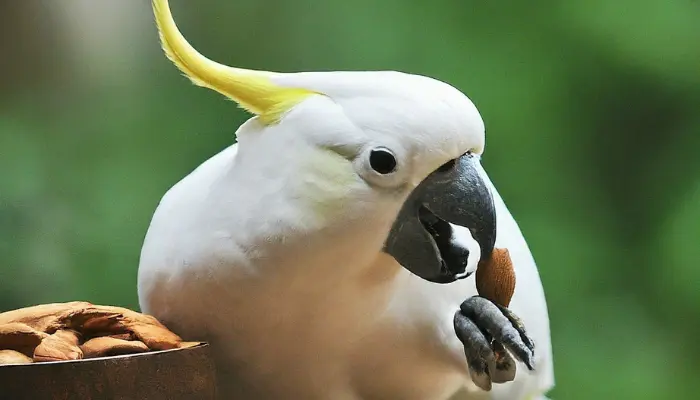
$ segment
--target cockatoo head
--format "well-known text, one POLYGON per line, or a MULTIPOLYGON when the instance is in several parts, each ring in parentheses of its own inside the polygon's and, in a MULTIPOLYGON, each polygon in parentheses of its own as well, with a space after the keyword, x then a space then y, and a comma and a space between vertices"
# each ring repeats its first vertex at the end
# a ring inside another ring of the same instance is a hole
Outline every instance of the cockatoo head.
POLYGON ((284 196, 295 205, 289 212, 306 221, 305 229, 321 229, 328 224, 364 224, 368 234, 381 238, 372 251, 383 251, 393 257, 405 268, 430 282, 446 283, 468 276, 469 247, 455 238, 457 229, 467 230, 478 244, 481 256, 492 253, 496 231, 495 212, 491 193, 479 173, 479 159, 484 147, 484 124, 475 106, 465 95, 450 85, 427 77, 396 72, 329 72, 275 73, 228 67, 207 59, 193 48, 180 33, 173 20, 167 0, 152 0, 163 47, 167 55, 194 84, 212 89, 230 98, 256 116, 241 127, 237 134, 239 145, 236 169, 250 171, 249 181, 260 180, 260 196, 264 196, 263 181, 268 195, 284 196))

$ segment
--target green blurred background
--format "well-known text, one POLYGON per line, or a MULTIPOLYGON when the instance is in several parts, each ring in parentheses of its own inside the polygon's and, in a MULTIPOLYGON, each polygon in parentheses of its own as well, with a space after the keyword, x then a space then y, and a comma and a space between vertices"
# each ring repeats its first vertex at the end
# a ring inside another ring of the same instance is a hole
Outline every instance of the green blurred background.
MULTIPOLYGON (((487 127, 485 166, 522 227, 540 267, 550 307, 557 385, 552 395, 555 399, 690 399, 700 393, 700 267, 700 156, 700 3, 692 0, 619 0, 500 2, 479 0, 387 1, 237 0, 171 1, 175 18, 189 40, 207 56, 228 64, 281 71, 391 69, 428 75, 450 82, 468 94, 480 109, 487 127)), ((232 142, 235 129, 248 116, 216 93, 191 86, 161 54, 148 0, 0 0, 0 311, 38 303, 79 299, 138 308, 135 286, 139 250, 151 216, 163 192, 200 163, 232 142)))

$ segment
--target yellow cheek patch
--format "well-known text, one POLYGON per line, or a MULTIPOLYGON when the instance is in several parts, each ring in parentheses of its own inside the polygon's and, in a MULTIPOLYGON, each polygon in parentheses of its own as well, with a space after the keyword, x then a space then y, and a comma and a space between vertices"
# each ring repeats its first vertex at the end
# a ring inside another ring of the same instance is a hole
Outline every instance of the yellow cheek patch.
POLYGON ((168 58, 196 85, 214 90, 235 101, 244 109, 258 116, 261 121, 266 124, 277 123, 285 113, 308 97, 319 93, 301 88, 289 88, 276 85, 271 79, 276 74, 269 72, 243 69, 226 66, 208 59, 192 47, 180 32, 175 23, 169 7, 169 0, 152 0, 152 5, 163 50, 168 58))
POLYGON ((321 149, 308 158, 300 176, 302 184, 302 195, 308 202, 313 214, 323 221, 331 219, 339 214, 352 200, 352 194, 360 181, 351 162, 333 151, 325 149, 321 149))

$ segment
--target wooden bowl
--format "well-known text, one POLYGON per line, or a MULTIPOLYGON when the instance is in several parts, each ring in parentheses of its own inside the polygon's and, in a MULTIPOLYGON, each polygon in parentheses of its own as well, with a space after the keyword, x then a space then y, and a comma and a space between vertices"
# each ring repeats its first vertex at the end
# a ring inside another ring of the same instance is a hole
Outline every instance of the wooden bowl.
POLYGON ((0 366, 0 399, 25 400, 162 400, 214 400, 216 396, 216 380, 214 364, 208 344, 202 344, 195 347, 118 356, 66 361, 0 366))

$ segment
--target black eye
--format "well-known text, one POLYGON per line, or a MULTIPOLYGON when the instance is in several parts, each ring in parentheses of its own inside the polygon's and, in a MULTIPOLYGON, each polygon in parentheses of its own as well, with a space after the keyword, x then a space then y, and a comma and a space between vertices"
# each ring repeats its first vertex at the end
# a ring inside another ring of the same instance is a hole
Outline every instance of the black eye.
POLYGON ((440 166, 437 170, 439 172, 444 173, 449 171, 453 169, 456 163, 456 161, 457 160, 453 159, 440 166))
POLYGON ((395 171, 397 165, 397 161, 393 153, 389 149, 382 147, 377 147, 379 148, 372 149, 369 156, 369 162, 372 169, 378 173, 383 175, 388 174, 395 171))

